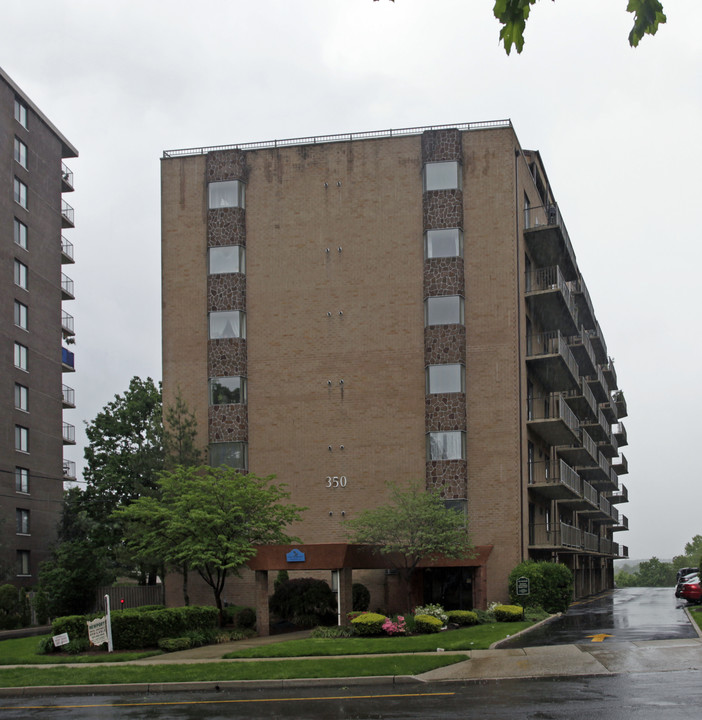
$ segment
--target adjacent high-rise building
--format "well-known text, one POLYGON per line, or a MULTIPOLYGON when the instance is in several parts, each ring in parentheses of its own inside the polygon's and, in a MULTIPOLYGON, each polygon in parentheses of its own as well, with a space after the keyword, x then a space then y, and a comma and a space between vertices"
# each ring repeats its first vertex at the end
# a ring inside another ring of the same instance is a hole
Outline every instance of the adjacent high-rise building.
MULTIPOLYGON (((386 483, 419 479, 439 490, 447 505, 465 513, 470 534, 478 550, 474 558, 430 564, 417 573, 413 597, 454 607, 483 607, 491 600, 506 600, 508 572, 526 558, 558 560, 574 570, 577 597, 613 586, 613 559, 628 556, 613 534, 628 527, 617 506, 628 499, 623 485, 626 405, 562 216, 539 153, 522 149, 510 121, 488 122, 167 151, 162 159, 163 380, 166 406, 180 393, 195 415, 212 465, 225 464, 262 475, 272 473, 292 491, 292 501, 309 509, 293 532, 301 538, 299 554, 259 557, 253 570, 351 570, 372 589, 372 607, 388 607, 396 580, 391 570, 371 570, 360 554, 337 552, 348 541, 344 521, 387 500, 386 483)), ((253 575, 246 575, 227 591, 232 602, 253 601, 253 575)))
POLYGON ((1 233, 0 260, 4 280, 0 284, 0 544, 0 580, 28 586, 36 583, 39 563, 46 558, 60 517, 64 479, 75 479, 75 463, 63 459, 64 445, 75 444, 75 427, 63 420, 63 409, 74 407, 74 390, 63 382, 64 374, 74 370, 74 355, 68 348, 74 335, 73 318, 63 305, 74 298, 73 282, 62 267, 73 262, 73 245, 62 233, 74 225, 74 210, 62 197, 73 189, 73 173, 62 161, 79 153, 6 73, 0 69, 0 218, 1 233))

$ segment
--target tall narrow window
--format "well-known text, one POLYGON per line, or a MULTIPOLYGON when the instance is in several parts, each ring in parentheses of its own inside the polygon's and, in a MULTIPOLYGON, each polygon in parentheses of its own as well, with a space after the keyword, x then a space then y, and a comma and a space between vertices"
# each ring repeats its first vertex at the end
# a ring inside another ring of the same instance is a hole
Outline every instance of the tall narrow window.
POLYGON ((458 228, 440 229, 428 230, 425 235, 425 259, 445 257, 463 257, 463 232, 458 228))
POLYGON ((238 469, 245 469, 247 466, 247 442, 225 442, 223 443, 213 443, 209 445, 210 466, 214 467, 218 467, 222 465, 238 469))
POLYGON ((459 296, 436 296, 425 299, 425 324, 428 326, 432 325, 455 324, 464 324, 464 299, 459 296))
POLYGON ((208 250, 208 268, 209 274, 236 273, 245 273, 245 247, 236 245, 238 246, 233 246, 213 247, 208 250))
POLYGON ((15 449, 18 451, 28 453, 29 451, 29 429, 23 426, 15 425, 15 449))
POLYGON ((21 181, 17 178, 14 178, 14 200, 22 207, 26 209, 28 208, 27 192, 27 188, 26 184, 21 181))
POLYGON ((226 181, 213 182, 208 184, 208 205, 209 209, 237 207, 245 208, 245 184, 239 180, 232 180, 226 181))
POLYGON ((27 161, 27 148, 26 144, 19 139, 20 138, 15 137, 14 144, 14 158, 16 162, 26 169, 28 168, 27 161))
POLYGON ((14 345, 14 364, 16 368, 26 371, 28 370, 28 351, 27 347, 19 343, 15 342, 14 345))
POLYGON ((209 339, 246 338, 245 315, 244 311, 219 311, 209 313, 209 339))
POLYGON ((29 510, 25 509, 16 509, 16 534, 23 534, 27 535, 30 534, 30 514, 29 510))
POLYGON ((16 98, 14 105, 14 116, 16 121, 20 123, 25 129, 28 127, 27 114, 27 108, 25 104, 20 100, 16 98))
POLYGON ((21 467, 15 467, 15 488, 16 492, 29 494, 29 469, 21 467))
POLYGON ((24 411, 28 411, 28 388, 25 386, 15 382, 15 408, 24 411))
POLYGON ((234 376, 231 377, 220 377, 210 378, 209 382, 210 396, 210 405, 233 404, 246 404, 246 377, 234 376))
POLYGON ((461 393, 465 392, 465 367, 461 364, 446 364, 442 365, 431 365, 427 367, 427 392, 430 394, 445 393, 461 393))
POLYGON ((30 576, 30 551, 26 550, 17 550, 17 576, 30 576))
POLYGON ((14 220, 14 242, 22 248, 26 250, 28 249, 27 234, 27 226, 16 218, 14 220))
POLYGON ((14 281, 17 286, 23 289, 28 289, 27 282, 27 275, 28 269, 26 265, 19 260, 15 259, 14 264, 14 281))
POLYGON ((462 189, 462 179, 461 164, 457 161, 440 162, 426 163, 423 169, 423 187, 424 191, 451 189, 462 189))
POLYGON ((427 434, 427 460, 460 460, 465 459, 466 455, 465 438, 465 433, 461 431, 450 431, 446 432, 431 432, 427 434))
POLYGON ((27 306, 22 303, 18 301, 14 301, 14 324, 19 327, 26 330, 28 329, 28 310, 27 306))

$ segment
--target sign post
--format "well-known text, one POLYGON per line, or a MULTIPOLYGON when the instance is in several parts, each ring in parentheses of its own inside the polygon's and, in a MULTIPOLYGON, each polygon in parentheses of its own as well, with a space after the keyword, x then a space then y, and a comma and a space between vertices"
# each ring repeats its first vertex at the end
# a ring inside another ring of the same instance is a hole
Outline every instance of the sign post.
POLYGON ((107 593, 104 597, 106 606, 106 629, 108 648, 108 652, 113 652, 113 645, 111 625, 110 606, 110 601, 109 596, 107 593))
POLYGON ((527 577, 519 577, 516 582, 516 594, 520 596, 530 594, 530 579, 527 577))

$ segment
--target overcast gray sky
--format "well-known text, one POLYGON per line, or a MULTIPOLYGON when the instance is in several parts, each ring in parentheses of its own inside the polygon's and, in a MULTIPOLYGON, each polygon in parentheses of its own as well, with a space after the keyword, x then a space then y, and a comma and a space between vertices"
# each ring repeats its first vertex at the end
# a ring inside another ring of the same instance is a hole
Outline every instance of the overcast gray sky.
POLYGON ((65 307, 76 317, 76 374, 66 380, 75 387, 78 407, 64 416, 77 427, 78 445, 65 455, 81 464, 84 420, 89 420, 136 375, 160 380, 160 228, 159 159, 163 150, 323 134, 511 118, 522 146, 542 154, 628 403, 629 475, 624 477, 632 501, 619 508, 629 517, 631 530, 615 538, 630 547, 631 558, 673 557, 702 527, 698 452, 700 441, 702 318, 700 298, 702 163, 702 45, 694 29, 702 26, 701 0, 664 0, 668 23, 634 50, 626 42, 633 18, 625 11, 628 0, 541 0, 531 12, 523 55, 507 56, 498 44, 499 25, 492 15, 493 0, 198 0, 24 0, 4 4, 0 65, 80 151, 80 158, 68 161, 75 174, 76 192, 66 198, 76 209, 76 229, 65 232, 75 246, 76 264, 65 269, 76 282, 76 300, 65 307))

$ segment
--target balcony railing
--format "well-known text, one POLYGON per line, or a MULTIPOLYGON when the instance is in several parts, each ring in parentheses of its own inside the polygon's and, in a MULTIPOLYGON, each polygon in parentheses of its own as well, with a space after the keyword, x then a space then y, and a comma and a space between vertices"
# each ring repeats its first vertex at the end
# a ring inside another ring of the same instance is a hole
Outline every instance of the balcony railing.
POLYGON ((578 329, 578 311, 569 286, 564 277, 559 266, 552 266, 531 271, 526 274, 526 293, 530 303, 542 317, 544 326, 552 330, 559 329, 569 334, 578 329))
POLYGON ((62 299, 64 300, 75 299, 74 290, 74 281, 64 273, 61 273, 61 279, 62 299))
POLYGON ((69 205, 66 201, 62 199, 61 202, 61 207, 62 227, 67 228, 72 228, 75 226, 74 217, 74 211, 73 207, 69 205))
POLYGON ((579 316, 584 326, 588 329, 592 329, 595 324, 595 316, 593 306, 588 289, 582 277, 571 282, 571 290, 573 291, 575 299, 579 309, 579 316))
POLYGON ((529 545, 536 546, 554 548, 565 548, 580 549, 582 546, 582 531, 578 528, 562 522, 558 523, 546 524, 542 523, 529 525, 529 545))
POLYGON ((63 422, 63 440, 64 444, 75 444, 75 426, 67 422, 63 422))
POLYGON ((629 528, 629 524, 628 517, 620 513, 616 525, 611 529, 614 531, 627 531, 629 528))
POLYGON ((600 553, 608 555, 618 554, 618 546, 615 552, 615 543, 611 540, 604 537, 600 537, 600 553))
POLYGON ((620 419, 627 416, 627 406, 623 391, 619 390, 613 393, 613 400, 615 404, 618 418, 620 419))
POLYGON ((64 407, 75 407, 75 390, 72 388, 62 383, 62 401, 64 407))
POLYGON ((527 410, 528 426, 550 445, 565 445, 571 443, 579 434, 579 425, 576 415, 560 393, 552 393, 543 398, 528 398, 527 403, 527 410))
POLYGON ((559 331, 544 333, 534 334, 527 337, 527 360, 532 361, 532 365, 536 374, 541 376, 542 382, 548 390, 563 391, 572 390, 579 385, 580 372, 576 361, 568 345, 566 338, 559 331), (559 360, 556 366, 552 366, 555 359, 559 360))
POLYGON ((599 492, 588 482, 583 480, 583 497, 594 507, 598 507, 598 498, 599 492))
POLYGON ((66 237, 61 236, 61 250, 62 256, 61 260, 62 264, 67 264, 74 263, 74 247, 72 243, 65 238, 66 237))
POLYGON ((61 167, 62 192, 70 192, 74 190, 73 177, 73 173, 70 169, 66 164, 62 162, 61 167))
POLYGON ((75 335, 74 326, 74 320, 73 316, 68 313, 64 310, 62 310, 61 315, 61 325, 64 335, 75 335))
POLYGON ((598 552, 599 548, 599 536, 593 533, 583 531, 582 534, 583 544, 582 546, 584 550, 591 552, 598 552))
POLYGON ((602 367, 603 373, 608 384, 609 390, 612 391, 616 390, 618 386, 617 377, 614 365, 614 362, 612 358, 608 358, 608 360, 602 367))
POLYGON ((76 480, 76 463, 73 461, 63 459, 63 476, 64 480, 76 480))
POLYGON ((623 423, 619 422, 612 427, 612 432, 616 439, 619 446, 624 446, 628 445, 626 428, 623 423))
POLYGON ((75 370, 74 359, 74 353, 62 347, 61 349, 62 369, 65 371, 71 372, 75 370))
POLYGON ((589 335, 585 329, 581 327, 581 333, 568 337, 568 343, 578 363, 582 375, 589 375, 595 372, 597 363, 593 347, 589 335))
POLYGON ((596 320, 594 330, 587 330, 592 342, 596 357, 599 363, 606 363, 608 357, 606 343, 602 332, 598 322, 596 320))
POLYGON ((621 454, 620 456, 612 459, 612 467, 618 476, 619 475, 628 474, 628 461, 625 455, 621 454))
POLYGON ((558 229, 562 238, 568 263, 572 266, 573 275, 576 271, 575 254, 565 225, 562 218, 559 207, 555 202, 547 205, 530 207, 524 209, 524 224, 525 230, 537 230, 545 227, 558 229))

